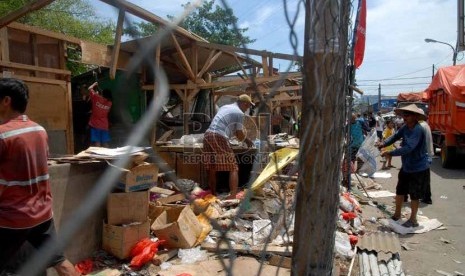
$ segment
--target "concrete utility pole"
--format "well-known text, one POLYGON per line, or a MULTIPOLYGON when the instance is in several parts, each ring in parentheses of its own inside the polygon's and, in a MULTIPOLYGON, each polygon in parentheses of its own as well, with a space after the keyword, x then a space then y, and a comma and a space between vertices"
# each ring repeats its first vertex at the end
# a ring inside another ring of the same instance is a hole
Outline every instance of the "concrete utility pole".
POLYGON ((343 150, 342 143, 344 135, 345 114, 348 77, 346 68, 347 64, 347 51, 349 8, 350 1, 307 0, 305 4, 306 12, 303 70, 304 79, 302 93, 302 130, 299 160, 299 181, 296 193, 295 224, 292 265, 292 275, 332 275, 336 222, 339 197, 339 174, 343 150))

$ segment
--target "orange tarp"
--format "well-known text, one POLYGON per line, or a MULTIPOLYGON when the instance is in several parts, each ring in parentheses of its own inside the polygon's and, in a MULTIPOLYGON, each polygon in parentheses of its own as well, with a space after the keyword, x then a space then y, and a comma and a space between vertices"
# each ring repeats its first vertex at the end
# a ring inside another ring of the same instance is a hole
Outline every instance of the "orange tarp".
POLYGON ((424 91, 428 93, 428 98, 431 97, 433 91, 436 91, 442 89, 448 94, 458 101, 465 102, 465 65, 458 65, 452 66, 439 68, 432 81, 428 88, 424 91))
POLYGON ((397 101, 400 102, 408 101, 409 102, 418 102, 427 101, 427 93, 425 92, 407 92, 405 93, 399 93, 397 97, 397 101))

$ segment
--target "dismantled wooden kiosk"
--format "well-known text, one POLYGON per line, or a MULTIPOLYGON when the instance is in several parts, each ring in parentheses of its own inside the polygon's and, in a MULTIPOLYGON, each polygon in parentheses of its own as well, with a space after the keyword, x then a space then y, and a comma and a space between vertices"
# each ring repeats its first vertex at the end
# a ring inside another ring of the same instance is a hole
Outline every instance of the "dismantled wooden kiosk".
MULTIPOLYGON (((58 154, 74 154, 71 81, 71 73, 66 67, 67 49, 72 48, 81 50, 81 63, 108 68, 110 78, 114 78, 118 70, 126 71, 131 61, 139 54, 145 52, 144 58, 153 57, 153 64, 164 68, 169 81, 171 92, 177 94, 182 101, 182 114, 188 113, 199 91, 206 90, 210 92, 211 108, 210 112, 214 113, 214 105, 223 96, 234 96, 244 93, 252 94, 257 102, 266 99, 268 111, 274 112, 282 107, 294 107, 296 115, 301 101, 301 73, 279 73, 273 67, 273 61, 277 59, 293 61, 302 61, 301 57, 210 43, 204 39, 178 26, 173 26, 167 21, 127 1, 100 0, 106 4, 113 5, 119 9, 114 45, 103 45, 13 22, 28 13, 50 4, 54 0, 36 0, 0 19, 0 66, 2 77, 14 77, 24 80, 30 88, 30 103, 26 114, 45 127, 50 135, 50 152, 58 154), (121 40, 124 20, 127 13, 160 26, 160 33, 166 28, 172 28, 172 32, 164 38, 156 47, 152 45, 159 32, 152 36, 124 42, 121 40), (233 73, 237 73, 235 78, 225 77, 233 73)), ((138 65, 137 71, 140 78, 141 90, 154 92, 155 87, 154 74, 148 63, 144 62, 138 65)), ((184 134, 189 134, 189 116, 182 116, 184 134)))

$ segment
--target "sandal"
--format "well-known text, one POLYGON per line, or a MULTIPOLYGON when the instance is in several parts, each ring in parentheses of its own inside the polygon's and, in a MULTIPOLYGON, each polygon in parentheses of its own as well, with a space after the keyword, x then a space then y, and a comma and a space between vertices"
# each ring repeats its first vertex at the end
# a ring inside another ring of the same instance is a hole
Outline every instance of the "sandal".
POLYGON ((392 220, 397 221, 401 218, 399 217, 395 217, 394 215, 389 218, 392 220))
POLYGON ((396 167, 392 165, 390 165, 386 167, 390 168, 396 168, 396 167))
POLYGON ((407 220, 406 222, 401 225, 404 227, 409 228, 413 227, 417 227, 419 226, 418 222, 414 222, 410 220, 407 220))

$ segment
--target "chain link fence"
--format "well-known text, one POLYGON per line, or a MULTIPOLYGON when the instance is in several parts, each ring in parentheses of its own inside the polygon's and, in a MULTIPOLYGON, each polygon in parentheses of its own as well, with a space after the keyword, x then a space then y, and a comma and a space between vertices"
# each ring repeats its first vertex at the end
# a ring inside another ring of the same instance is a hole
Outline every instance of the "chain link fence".
MULTIPOLYGON (((298 46, 303 46, 304 52, 301 66, 303 89, 296 96, 301 96, 300 148, 298 157, 284 168, 276 167, 278 174, 265 184, 258 194, 252 191, 251 185, 263 167, 263 163, 255 162, 251 172, 256 172, 248 182, 244 198, 234 206, 221 207, 228 214, 219 219, 208 218, 212 229, 207 239, 217 244, 211 251, 216 252, 226 274, 233 275, 235 260, 239 252, 247 252, 257 256, 261 264, 256 275, 264 275, 264 264, 269 260, 271 252, 276 252, 278 267, 292 257, 292 275, 331 275, 334 259, 334 246, 342 160, 345 147, 347 127, 350 68, 351 15, 354 11, 355 1, 297 1, 283 0, 282 5, 289 31, 289 44, 298 61, 298 46), (305 16, 305 28, 304 41, 300 40, 295 26, 301 16, 305 16), (243 250, 237 250, 239 244, 243 250)), ((203 1, 196 1, 170 24, 160 28, 148 43, 141 44, 127 65, 125 73, 127 77, 137 74, 140 67, 148 63, 153 74, 155 87, 152 101, 143 116, 131 131, 126 144, 135 146, 140 144, 160 118, 164 106, 172 92, 164 66, 155 63, 154 54, 158 46, 169 40, 177 25, 203 1)), ((65 248, 89 216, 104 203, 121 173, 110 165, 86 199, 76 210, 73 216, 59 231, 60 243, 44 248, 22 267, 21 275, 34 275, 38 267, 43 267, 55 250, 65 248)), ((286 73, 290 73, 293 68, 292 63, 284 72, 280 72, 281 79, 272 83, 270 93, 264 94, 257 91, 259 75, 249 74, 254 94, 261 101, 254 115, 259 116, 268 112, 265 107, 271 103, 273 98, 280 93, 279 88, 286 80, 286 73)), ((153 160, 161 166, 161 171, 172 171, 156 150, 153 154, 153 160)), ((129 154, 114 162, 116 167, 125 167, 130 158, 129 154)), ((221 6, 229 9, 235 2, 220 0, 221 6)), ((169 181, 180 183, 176 175, 167 175, 169 181)), ((247 50, 247 45, 243 45, 245 59, 252 59, 247 50)), ((273 145, 264 140, 264 148, 273 149, 273 145)), ((267 136, 265 128, 260 128, 262 138, 267 136)), ((126 19, 125 25, 129 26, 133 23, 126 19)), ((121 1, 111 1, 116 7, 121 1)), ((282 272, 277 268, 276 276, 282 272)))

